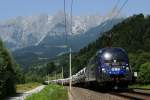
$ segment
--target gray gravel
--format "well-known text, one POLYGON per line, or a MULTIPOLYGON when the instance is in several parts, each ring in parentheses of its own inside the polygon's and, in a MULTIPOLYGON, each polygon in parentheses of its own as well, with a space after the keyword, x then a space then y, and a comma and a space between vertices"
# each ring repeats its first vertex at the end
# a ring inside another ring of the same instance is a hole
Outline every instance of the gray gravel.
POLYGON ((68 91, 69 96, 69 100, 128 100, 128 99, 118 96, 107 93, 98 92, 87 89, 76 87, 72 87, 72 89, 70 92, 68 88, 69 93, 68 91))

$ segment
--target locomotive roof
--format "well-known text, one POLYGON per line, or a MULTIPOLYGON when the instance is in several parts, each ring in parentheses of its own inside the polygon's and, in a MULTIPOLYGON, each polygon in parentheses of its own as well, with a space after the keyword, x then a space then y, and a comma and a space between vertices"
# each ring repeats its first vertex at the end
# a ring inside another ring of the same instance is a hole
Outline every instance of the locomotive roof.
MULTIPOLYGON (((113 54, 113 59, 122 59, 126 60, 124 59, 128 60, 128 56, 124 49, 117 47, 112 47, 110 48, 103 48, 98 51, 96 55, 99 56, 100 56, 104 57, 103 59, 105 59, 105 57, 104 56, 105 54, 110 53, 112 56, 113 54)), ((112 59, 112 58, 111 57, 111 59, 112 59)))
POLYGON ((98 51, 97 54, 102 53, 106 51, 121 51, 125 53, 126 53, 124 49, 119 47, 109 47, 107 48, 103 48, 98 51))

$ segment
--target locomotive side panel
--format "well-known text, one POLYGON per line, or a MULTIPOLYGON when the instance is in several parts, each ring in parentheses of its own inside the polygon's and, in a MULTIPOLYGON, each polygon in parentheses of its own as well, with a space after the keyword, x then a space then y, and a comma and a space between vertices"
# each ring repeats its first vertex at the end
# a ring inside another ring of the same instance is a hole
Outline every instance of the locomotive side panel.
POLYGON ((89 62, 87 66, 86 73, 86 81, 88 82, 92 81, 96 81, 96 58, 94 57, 92 57, 89 62))

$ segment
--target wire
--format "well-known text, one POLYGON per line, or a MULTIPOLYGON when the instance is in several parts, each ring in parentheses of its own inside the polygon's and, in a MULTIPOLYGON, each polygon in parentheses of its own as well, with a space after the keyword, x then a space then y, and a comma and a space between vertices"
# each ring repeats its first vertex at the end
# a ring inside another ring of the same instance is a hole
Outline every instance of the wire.
POLYGON ((68 40, 67 35, 68 37, 67 32, 67 25, 66 12, 66 0, 64 0, 64 24, 66 37, 65 40, 65 44, 68 45, 68 40))
MULTIPOLYGON (((110 11, 105 17, 103 17, 102 21, 103 19, 103 23, 101 24, 105 24, 104 23, 107 18, 107 17, 111 19, 111 18, 114 19, 112 17, 114 11, 115 13, 115 11, 118 7, 120 0, 117 0, 117 1, 112 10, 111 9, 111 13, 110 11)), ((102 25, 101 29, 105 29, 105 25, 102 25)), ((111 24, 111 21, 110 22, 111 24)), ((108 23, 109 23, 109 22, 108 21, 108 23)), ((101 35, 101 34, 100 33, 100 35, 101 35)))
POLYGON ((113 14, 117 8, 120 1, 121 0, 117 0, 117 2, 113 9, 112 10, 111 14, 113 14))
MULTIPOLYGON (((123 8, 124 8, 128 1, 129 0, 126 0, 120 8, 114 17, 111 19, 110 24, 111 26, 112 24, 113 18, 117 17, 121 12, 123 8)), ((111 48, 112 42, 111 44, 112 40, 111 42, 112 37, 112 33, 107 34, 109 35, 109 45, 111 48)))
POLYGON ((70 11, 70 34, 71 32, 70 37, 70 46, 72 49, 72 42, 71 35, 73 35, 72 29, 73 25, 73 6, 74 0, 71 0, 70 11))
POLYGON ((71 11, 71 15, 70 15, 71 17, 70 21, 71 19, 71 25, 69 26, 71 26, 70 30, 71 34, 73 34, 72 31, 72 22, 73 14, 72 16, 73 10, 73 6, 74 0, 71 0, 71 8, 70 6, 71 10, 70 13, 71 11))
MULTIPOLYGON (((113 24, 112 23, 114 18, 118 16, 121 12, 125 5, 127 4, 128 0, 126 0, 123 4, 119 9, 117 13, 115 13, 117 14, 112 17, 113 18, 109 17, 111 18, 109 23, 108 21, 109 25, 113 24)), ((121 0, 118 0, 111 13, 110 14, 114 14, 112 13, 116 11, 114 10, 116 10, 118 5, 120 1, 121 0)), ((105 27, 104 25, 103 28, 105 27)), ((109 15, 111 16, 113 15, 109 15)))
MULTIPOLYGON (((117 15, 113 15, 115 16, 111 18, 110 25, 112 25, 112 23, 113 19, 119 15, 125 6, 127 4, 128 0, 126 0, 120 8, 116 14, 117 15)), ((118 4, 120 0, 118 0, 117 5, 116 3, 116 7, 114 7, 114 11, 116 9, 118 4)))
POLYGON ((128 0, 126 0, 123 4, 118 11, 118 12, 115 17, 119 15, 125 6, 127 4, 128 0))

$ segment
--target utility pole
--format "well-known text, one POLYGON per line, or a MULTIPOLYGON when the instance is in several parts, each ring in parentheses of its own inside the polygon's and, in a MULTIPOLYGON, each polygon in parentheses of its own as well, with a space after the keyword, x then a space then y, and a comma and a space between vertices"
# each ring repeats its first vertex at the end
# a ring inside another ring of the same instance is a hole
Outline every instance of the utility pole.
POLYGON ((109 46, 111 49, 112 45, 112 31, 109 35, 109 46))
POLYGON ((71 66, 71 46, 70 49, 70 54, 69 58, 70 68, 70 82, 69 80, 70 92, 71 90, 72 80, 71 75, 72 77, 71 66))
POLYGON ((57 75, 56 77, 56 70, 55 73, 55 83, 57 83, 56 81, 57 77, 56 79, 57 75))
MULTIPOLYGON (((63 72, 63 65, 62 68, 62 79, 64 79, 63 72)), ((63 85, 63 80, 62 82, 62 87, 63 85)))
MULTIPOLYGON (((69 81, 70 85, 70 90, 71 92, 72 80, 72 71, 71 58, 71 52, 72 54, 71 47, 72 47, 70 43, 70 58, 69 56, 70 62, 70 83, 69 81)), ((73 16, 72 18, 73 5, 73 0, 71 0, 71 7, 70 5, 71 9, 70 8, 71 12, 70 10, 71 15, 70 13, 71 17, 71 25, 69 26, 71 26, 70 30, 71 34, 73 34, 72 29, 72 20, 73 16)))

